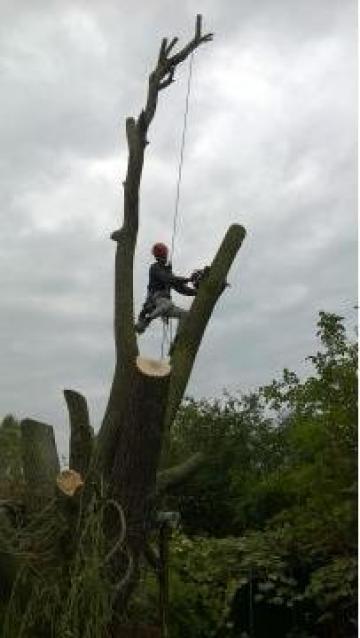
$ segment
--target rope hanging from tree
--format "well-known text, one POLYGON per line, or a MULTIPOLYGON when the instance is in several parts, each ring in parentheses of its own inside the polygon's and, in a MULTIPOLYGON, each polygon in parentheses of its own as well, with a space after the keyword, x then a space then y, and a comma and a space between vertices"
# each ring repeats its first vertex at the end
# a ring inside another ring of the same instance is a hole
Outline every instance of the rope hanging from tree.
POLYGON ((174 257, 176 233, 177 233, 177 224, 179 208, 180 194, 180 189, 182 177, 182 171, 184 160, 184 152, 186 139, 189 102, 191 87, 192 75, 194 52, 190 56, 186 97, 183 121, 183 128, 179 161, 175 203, 173 223, 172 239, 171 243, 170 260, 172 262, 174 257))
MULTIPOLYGON (((184 161, 184 154, 188 121, 189 103, 191 88, 194 53, 192 51, 189 62, 189 68, 187 86, 185 105, 183 120, 183 127, 180 151, 176 189, 175 203, 173 219, 173 223, 171 243, 170 261, 172 264, 175 250, 175 243, 178 226, 178 220, 180 196, 180 190, 182 178, 182 172, 184 161)), ((172 343, 172 324, 171 319, 164 319, 163 324, 163 331, 161 347, 161 358, 164 358, 165 341, 172 343), (170 337, 168 334, 170 331, 170 337)))

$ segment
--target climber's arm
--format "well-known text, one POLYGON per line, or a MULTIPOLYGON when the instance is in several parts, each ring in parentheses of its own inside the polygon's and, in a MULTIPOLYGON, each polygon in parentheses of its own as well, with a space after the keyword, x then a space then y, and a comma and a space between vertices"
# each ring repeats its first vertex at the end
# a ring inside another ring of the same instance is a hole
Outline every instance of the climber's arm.
MULTIPOLYGON (((188 296, 194 296, 197 294, 197 290, 189 286, 188 286, 184 283, 180 283, 171 285, 173 289, 180 294, 188 296)), ((190 279, 186 279, 187 282, 190 279)))
POLYGON ((162 267, 155 263, 152 267, 155 278, 159 281, 174 288, 183 284, 190 282, 190 278, 182 277, 174 275, 171 270, 168 270, 162 267))

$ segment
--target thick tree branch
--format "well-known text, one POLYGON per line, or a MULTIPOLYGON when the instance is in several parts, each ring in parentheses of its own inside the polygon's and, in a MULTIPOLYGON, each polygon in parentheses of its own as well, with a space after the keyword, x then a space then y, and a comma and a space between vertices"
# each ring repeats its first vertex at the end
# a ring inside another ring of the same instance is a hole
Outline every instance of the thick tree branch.
POLYGON ((87 473, 93 446, 93 430, 90 424, 88 408, 86 399, 79 393, 69 389, 64 389, 64 395, 68 408, 70 423, 70 440, 69 463, 70 468, 77 471, 84 478, 87 473))
POLYGON ((157 476, 156 489, 156 495, 158 496, 165 492, 170 490, 174 487, 183 483, 198 470, 205 461, 206 457, 203 453, 198 452, 182 463, 178 465, 159 472, 157 476))
POLYGON ((245 236, 245 230, 242 226, 235 224, 229 228, 221 245, 214 259, 207 277, 201 284, 197 295, 194 300, 191 308, 175 346, 171 361, 173 369, 169 391, 166 418, 166 428, 170 427, 181 401, 187 385, 196 355, 209 319, 217 301, 224 289, 228 273, 245 236))

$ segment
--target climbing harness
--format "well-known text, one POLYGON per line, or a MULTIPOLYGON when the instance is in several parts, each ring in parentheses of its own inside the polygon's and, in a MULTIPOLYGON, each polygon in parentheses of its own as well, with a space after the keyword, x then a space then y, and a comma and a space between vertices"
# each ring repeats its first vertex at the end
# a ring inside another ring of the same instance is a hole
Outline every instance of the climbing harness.
POLYGON ((164 317, 162 318, 163 328, 162 332, 161 353, 161 359, 164 359, 165 353, 165 348, 166 344, 170 348, 172 341, 172 330, 171 321, 168 317, 164 317), (169 323, 170 325, 170 335, 169 332, 169 323))

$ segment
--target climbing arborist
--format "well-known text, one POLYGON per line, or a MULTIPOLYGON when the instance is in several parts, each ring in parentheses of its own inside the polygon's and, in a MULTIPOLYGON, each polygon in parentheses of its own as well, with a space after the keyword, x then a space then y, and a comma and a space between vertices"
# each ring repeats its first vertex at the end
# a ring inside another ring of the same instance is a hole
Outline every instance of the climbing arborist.
POLYGON ((168 261, 168 249, 166 245, 162 243, 156 243, 152 249, 152 254, 156 261, 150 266, 147 298, 140 313, 135 328, 137 333, 143 333, 152 320, 158 317, 166 318, 179 318, 178 332, 181 323, 187 313, 187 311, 175 305, 171 299, 171 291, 172 289, 181 294, 188 296, 194 296, 197 294, 198 282, 195 282, 194 274, 190 277, 182 277, 174 275, 172 271, 172 265, 168 261), (194 281, 193 287, 186 285, 194 281))

